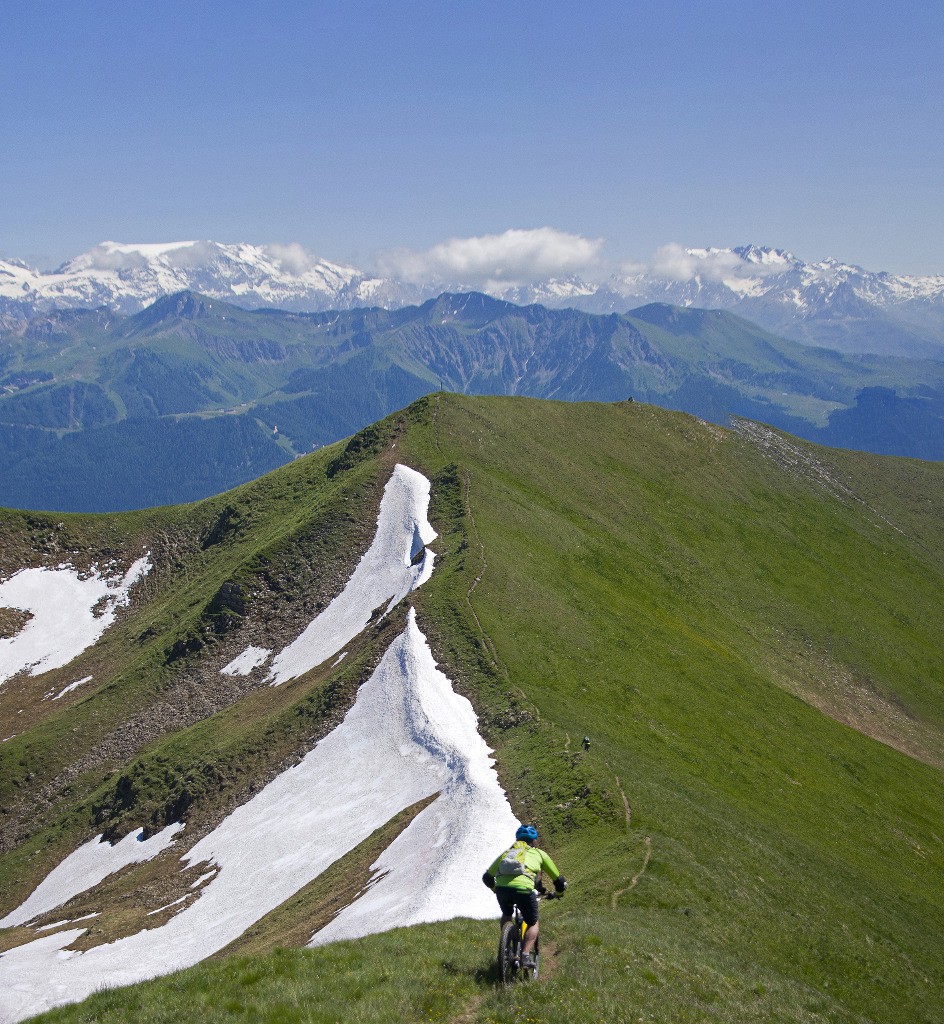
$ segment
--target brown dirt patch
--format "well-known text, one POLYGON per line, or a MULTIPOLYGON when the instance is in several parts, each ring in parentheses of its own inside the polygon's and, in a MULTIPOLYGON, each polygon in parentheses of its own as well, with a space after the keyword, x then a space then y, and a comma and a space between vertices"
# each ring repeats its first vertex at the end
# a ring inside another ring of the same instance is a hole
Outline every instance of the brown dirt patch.
POLYGON ((279 947, 299 947, 307 945, 314 933, 324 927, 370 885, 373 876, 371 865, 424 808, 434 801, 439 794, 433 794, 400 812, 292 897, 253 925, 238 939, 214 955, 215 960, 232 955, 263 955, 279 947))
POLYGON ((485 998, 485 993, 478 993, 472 997, 457 1016, 453 1018, 451 1024, 473 1024, 478 1018, 478 1011, 485 998))
POLYGON ((775 672, 775 680, 785 689, 833 719, 899 751, 935 767, 944 767, 944 734, 931 724, 916 718, 892 696, 886 696, 868 679, 861 676, 824 654, 810 656, 810 663, 800 666, 796 673, 775 672))
POLYGON ((16 636, 25 626, 33 616, 29 612, 14 608, 0 607, 0 639, 7 639, 16 636))

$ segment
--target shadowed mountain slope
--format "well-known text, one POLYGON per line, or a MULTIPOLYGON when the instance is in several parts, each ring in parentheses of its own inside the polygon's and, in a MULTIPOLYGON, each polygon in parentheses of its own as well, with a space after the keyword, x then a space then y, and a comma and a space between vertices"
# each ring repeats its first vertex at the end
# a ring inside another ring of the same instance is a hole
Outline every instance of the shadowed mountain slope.
POLYGON ((747 416, 823 443, 923 458, 944 458, 944 362, 843 355, 781 339, 728 312, 650 305, 625 316, 518 306, 479 294, 445 295, 416 307, 304 314, 273 310, 250 311, 186 291, 162 299, 125 319, 103 311, 63 311, 5 324, 0 333, 0 502, 13 506, 81 511, 103 511, 198 499, 253 478, 296 456, 348 435, 438 387, 466 393, 605 401, 633 397, 726 424, 731 415, 747 416))

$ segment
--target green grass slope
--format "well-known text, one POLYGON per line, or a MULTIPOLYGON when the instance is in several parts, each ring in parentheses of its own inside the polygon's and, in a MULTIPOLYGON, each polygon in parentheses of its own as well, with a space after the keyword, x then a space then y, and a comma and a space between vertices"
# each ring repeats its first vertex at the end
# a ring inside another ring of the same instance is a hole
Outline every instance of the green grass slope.
MULTIPOLYGON (((602 984, 616 998, 640 937, 658 938, 660 969, 642 1009, 665 1019, 701 1019, 708 1010, 699 994, 705 975, 716 977, 714 999, 740 1020, 770 1012, 749 1008, 752 989, 776 987, 798 1018, 816 1004, 858 1020, 934 1020, 942 995, 944 693, 941 652, 943 475, 939 466, 817 450, 800 442, 762 442, 640 405, 576 406, 450 400, 440 403, 425 437, 425 451, 462 466, 483 564, 473 600, 478 620, 509 680, 522 689, 557 735, 593 737, 589 761, 620 780, 635 814, 623 847, 583 828, 567 835, 559 856, 579 881, 602 984), (695 959, 685 970, 665 955, 670 935, 695 959), (647 871, 632 884, 645 858, 645 836, 652 840, 647 871), (841 722, 849 720, 888 741, 884 744, 841 722)), ((582 1018, 577 990, 565 1014, 582 1018)), ((509 751, 522 773, 529 761, 509 751)))
MULTIPOLYGON (((313 951, 272 949, 320 915, 330 894, 307 894, 234 956, 44 1015, 49 1021, 169 1021, 189 1013, 207 1021, 630 1021, 937 1022, 944 995, 944 657, 940 649, 944 584, 944 466, 828 450, 746 423, 734 432, 638 403, 578 404, 438 395, 356 439, 327 472, 334 450, 277 471, 245 491, 174 513, 184 521, 229 522, 223 507, 268 509, 253 525, 201 550, 187 598, 169 591, 155 629, 165 653, 171 626, 192 638, 223 581, 259 580, 260 556, 282 565, 312 516, 319 523, 346 498, 350 529, 369 520, 396 441, 396 454, 434 480, 432 519, 439 532, 437 572, 413 600, 442 667, 474 703, 514 809, 540 826, 546 845, 572 883, 567 899, 544 910, 545 978, 509 993, 496 989, 492 961, 497 930, 490 923, 448 922, 313 951), (312 509, 287 522, 287 492, 312 509)), ((337 714, 385 638, 371 639, 344 679, 305 678, 273 708, 257 690, 240 696, 201 722, 134 752, 122 773, 138 781, 129 807, 93 794, 47 812, 47 823, 0 859, 9 904, 56 848, 110 813, 124 826, 146 810, 158 824, 205 760, 238 777, 263 759, 260 729, 293 752, 337 714), (189 781, 169 769, 188 763, 189 781)), ((13 766, 43 742, 47 751, 15 776, 22 788, 56 747, 55 719, 43 720, 19 741, 13 766)), ((195 816, 209 817, 228 791, 208 782, 192 796, 195 816)), ((257 611, 242 609, 232 635, 241 638, 257 611)), ((213 642, 187 656, 207 658, 213 642)))

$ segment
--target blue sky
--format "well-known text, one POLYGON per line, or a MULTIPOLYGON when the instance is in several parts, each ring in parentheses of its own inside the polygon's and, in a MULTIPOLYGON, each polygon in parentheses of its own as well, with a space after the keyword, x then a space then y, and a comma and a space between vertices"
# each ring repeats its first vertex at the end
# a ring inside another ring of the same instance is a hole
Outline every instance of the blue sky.
POLYGON ((609 260, 645 259, 663 243, 724 246, 754 242, 788 248, 807 260, 832 255, 875 268, 907 273, 944 272, 944 71, 944 4, 719 2, 661 3, 261 3, 38 3, 6 6, 0 41, 0 253, 49 266, 106 238, 130 242, 209 237, 217 241, 299 242, 322 256, 369 266, 388 248, 426 249, 444 240, 547 226, 604 242, 609 260))

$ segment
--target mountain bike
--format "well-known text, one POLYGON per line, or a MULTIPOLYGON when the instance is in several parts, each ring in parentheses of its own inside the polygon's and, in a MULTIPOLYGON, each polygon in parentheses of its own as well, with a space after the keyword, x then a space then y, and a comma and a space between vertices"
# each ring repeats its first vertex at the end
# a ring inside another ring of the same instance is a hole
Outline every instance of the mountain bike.
MULTIPOLYGON (((521 966, 521 955, 524 936, 527 927, 522 917, 520 909, 516 904, 511 920, 504 924, 501 931, 498 954, 498 970, 500 982, 505 985, 513 984, 518 980, 535 980, 539 977, 540 961, 540 936, 537 940, 534 949, 534 967, 529 969, 521 966)), ((538 893, 538 900, 547 900, 561 898, 563 893, 548 893, 538 893)))

